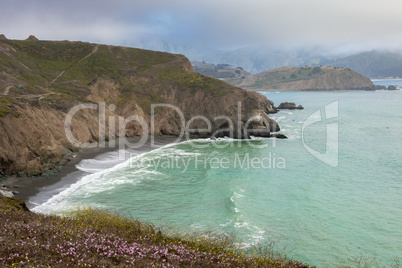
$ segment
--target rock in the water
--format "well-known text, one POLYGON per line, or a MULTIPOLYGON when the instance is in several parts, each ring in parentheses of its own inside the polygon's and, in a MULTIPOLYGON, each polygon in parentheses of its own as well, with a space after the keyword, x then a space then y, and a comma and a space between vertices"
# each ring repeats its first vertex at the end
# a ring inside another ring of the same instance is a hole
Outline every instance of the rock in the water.
POLYGON ((19 192, 17 191, 12 191, 12 194, 15 195, 19 195, 19 192))
POLYGON ((277 134, 272 134, 271 137, 274 137, 278 139, 287 139, 287 136, 284 135, 279 133, 275 133, 277 134))
POLYGON ((380 85, 375 85, 374 88, 376 90, 385 90, 388 88, 386 86, 380 85))
POLYGON ((300 105, 296 106, 296 104, 292 102, 283 102, 285 103, 281 103, 277 108, 278 109, 291 109, 289 110, 298 109, 304 109, 302 105, 300 105))
POLYGON ((389 85, 387 89, 390 90, 397 90, 396 86, 393 85, 389 85))

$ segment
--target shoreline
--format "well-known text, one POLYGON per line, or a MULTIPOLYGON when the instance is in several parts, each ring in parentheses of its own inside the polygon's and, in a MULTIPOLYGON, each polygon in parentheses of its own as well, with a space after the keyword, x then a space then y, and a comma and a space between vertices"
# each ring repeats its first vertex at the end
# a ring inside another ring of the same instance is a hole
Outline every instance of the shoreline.
MULTIPOLYGON (((13 190, 20 193, 13 198, 24 200, 30 210, 37 205, 29 201, 41 194, 52 191, 59 192, 77 181, 84 176, 90 174, 77 168, 77 165, 83 160, 90 159, 94 159, 102 155, 113 152, 118 152, 120 149, 118 140, 116 140, 114 146, 110 146, 108 142, 104 148, 87 148, 81 149, 70 158, 68 159, 66 164, 62 166, 61 170, 55 174, 49 176, 27 177, 17 177, 13 176, 5 179, 0 182, 0 190, 12 192, 13 190), (3 185, 6 185, 10 188, 4 188, 3 185)), ((168 144, 175 143, 179 137, 173 136, 159 136, 155 138, 155 144, 150 144, 150 138, 148 137, 145 144, 138 148, 130 148, 129 146, 125 146, 124 150, 131 152, 129 153, 143 154, 168 144)), ((131 143, 137 142, 143 137, 139 136, 126 139, 131 143)), ((51 198, 53 195, 47 197, 51 198)), ((124 161, 128 160, 127 157, 124 161)))

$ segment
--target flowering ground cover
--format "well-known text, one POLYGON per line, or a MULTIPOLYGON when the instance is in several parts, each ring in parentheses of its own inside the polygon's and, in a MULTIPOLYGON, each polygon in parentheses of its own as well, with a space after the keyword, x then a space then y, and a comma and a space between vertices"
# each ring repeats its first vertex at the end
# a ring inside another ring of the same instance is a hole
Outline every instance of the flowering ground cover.
POLYGON ((79 209, 64 217, 57 216, 36 214, 29 211, 23 201, 10 198, 0 197, 0 267, 7 267, 310 267, 302 263, 282 257, 271 251, 262 252, 261 249, 256 255, 240 252, 229 238, 218 235, 214 238, 201 235, 188 235, 183 238, 183 234, 177 234, 164 235, 161 230, 152 225, 135 220, 125 218, 115 214, 91 208, 79 209))

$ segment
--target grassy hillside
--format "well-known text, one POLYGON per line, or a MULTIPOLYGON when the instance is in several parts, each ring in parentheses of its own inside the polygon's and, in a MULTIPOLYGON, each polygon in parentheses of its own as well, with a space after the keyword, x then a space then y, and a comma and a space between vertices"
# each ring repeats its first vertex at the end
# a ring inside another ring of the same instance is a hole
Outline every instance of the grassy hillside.
POLYGON ((8 40, 0 40, 0 92, 10 86, 8 95, 34 95, 54 93, 58 93, 60 98, 64 95, 69 95, 82 100, 90 94, 89 86, 100 77, 112 78, 117 84, 121 93, 120 102, 131 97, 136 98, 143 109, 148 109, 145 99, 162 101, 149 91, 150 87, 170 84, 173 79, 180 90, 204 90, 216 95, 222 95, 230 91, 225 84, 193 72, 185 56, 132 48, 118 47, 80 42, 72 42, 66 41, 58 42, 50 41, 8 40), (142 82, 135 81, 137 77, 144 78, 142 82), (187 70, 182 66, 187 66, 187 70))
POLYGON ((261 73, 241 79, 236 79, 227 81, 234 85, 249 89, 268 90, 352 90, 373 89, 373 84, 369 79, 347 68, 343 68, 324 66, 319 67, 317 66, 307 66, 303 67, 285 67, 276 69, 261 73))
POLYGON ((33 213, 27 210, 23 201, 0 196, 0 219, 3 224, 0 230, 0 266, 5 267, 109 267, 290 267, 309 267, 308 265, 282 257, 271 249, 245 253, 240 253, 234 243, 226 236, 215 235, 208 238, 200 234, 194 234, 176 233, 169 236, 162 233, 160 229, 150 224, 142 223, 136 220, 124 218, 118 215, 93 209, 81 209, 63 217, 42 215, 33 213), (253 252, 258 256, 252 256, 253 252))

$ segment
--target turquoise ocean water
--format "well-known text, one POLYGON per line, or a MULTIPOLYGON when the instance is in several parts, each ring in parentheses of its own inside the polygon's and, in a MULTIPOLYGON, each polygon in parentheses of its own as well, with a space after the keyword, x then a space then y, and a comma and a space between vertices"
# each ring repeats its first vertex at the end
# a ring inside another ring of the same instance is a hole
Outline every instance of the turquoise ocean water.
POLYGON ((271 116, 280 124, 282 133, 288 136, 288 140, 256 139, 249 141, 238 141, 229 139, 211 140, 200 140, 167 145, 140 155, 135 155, 128 161, 106 168, 101 159, 83 162, 78 166, 88 174, 33 210, 57 213, 65 209, 81 205, 92 205, 115 211, 160 225, 173 225, 197 229, 207 228, 236 236, 246 246, 278 239, 290 251, 290 255, 310 264, 320 267, 343 261, 350 256, 375 256, 382 265, 388 267, 396 257, 402 257, 402 91, 307 92, 266 92, 262 93, 275 102, 291 101, 304 106, 304 110, 285 110, 271 116), (333 160, 330 165, 310 153, 312 150, 325 157, 327 136, 333 137, 337 134, 337 139, 332 138, 331 144, 338 140, 337 164, 333 160), (329 103, 337 111, 333 117, 326 120, 325 108, 329 103), (306 126, 309 117, 318 121, 306 126), (328 125, 337 126, 337 131, 333 128, 326 129, 328 125))

